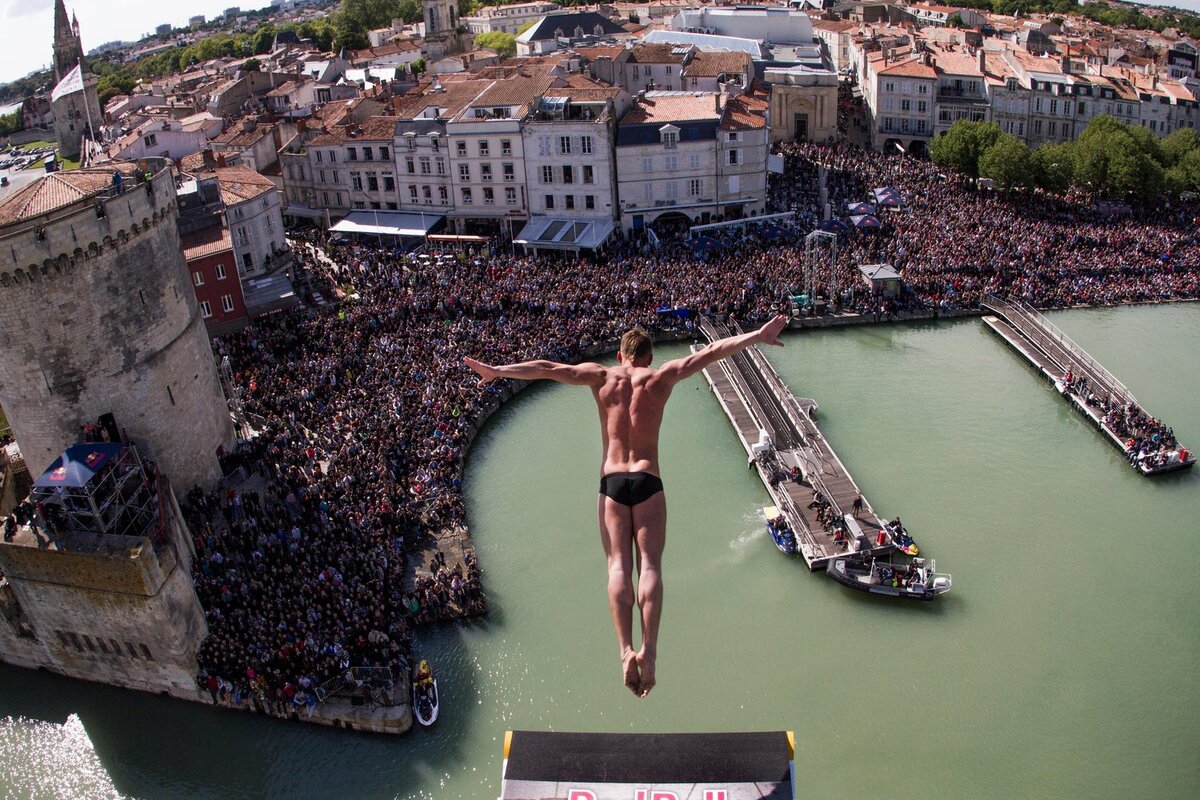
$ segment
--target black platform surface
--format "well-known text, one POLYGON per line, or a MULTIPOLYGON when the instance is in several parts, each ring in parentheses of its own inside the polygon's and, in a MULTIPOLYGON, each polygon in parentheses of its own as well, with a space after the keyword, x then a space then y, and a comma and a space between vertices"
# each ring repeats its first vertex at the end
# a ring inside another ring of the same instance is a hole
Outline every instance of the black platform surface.
POLYGON ((513 781, 574 783, 645 784, 735 784, 740 783, 791 784, 792 749, 787 732, 666 734, 569 733, 512 731, 505 779, 513 781))

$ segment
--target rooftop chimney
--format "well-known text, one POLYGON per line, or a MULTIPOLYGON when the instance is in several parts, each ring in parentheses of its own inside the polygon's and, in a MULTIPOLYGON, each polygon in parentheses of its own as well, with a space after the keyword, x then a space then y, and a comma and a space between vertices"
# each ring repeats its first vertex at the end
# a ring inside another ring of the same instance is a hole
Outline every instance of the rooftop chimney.
POLYGON ((986 57, 984 48, 981 46, 978 50, 977 54, 978 62, 978 68, 981 74, 986 74, 986 57))
POLYGON ((721 92, 717 92, 714 96, 715 104, 715 110, 718 114, 722 112, 722 101, 723 95, 721 92))

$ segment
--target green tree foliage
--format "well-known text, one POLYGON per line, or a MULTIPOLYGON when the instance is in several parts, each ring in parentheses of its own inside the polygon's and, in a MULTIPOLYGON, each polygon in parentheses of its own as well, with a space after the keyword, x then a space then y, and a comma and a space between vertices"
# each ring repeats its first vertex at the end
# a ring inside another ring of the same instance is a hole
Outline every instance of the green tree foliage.
POLYGON ((978 160, 979 175, 993 180, 998 188, 1006 190, 1028 186, 1031 182, 1031 152, 1027 145, 1012 135, 1002 133, 994 143, 981 154, 978 160))
POLYGON ((1200 149, 1200 136, 1193 128, 1180 128, 1161 140, 1161 149, 1164 166, 1174 167, 1190 152, 1200 149))
POLYGON ((0 117, 0 136, 5 136, 23 130, 23 123, 21 109, 18 110, 6 116, 0 117))
POLYGON ((535 19, 520 26, 516 34, 519 35, 523 33, 531 28, 537 23, 535 19))
POLYGON ((1030 163, 1031 179, 1038 187, 1048 192, 1058 194, 1065 193, 1070 187, 1073 181, 1075 165, 1073 142, 1055 143, 1045 143, 1031 153, 1030 163))
POLYGON ((930 149, 932 160, 938 164, 956 169, 972 178, 979 178, 979 161, 982 154, 997 142, 1001 136, 1000 127, 995 123, 960 120, 952 125, 947 132, 938 136, 932 141, 930 149))
POLYGON ((1179 192, 1186 191, 1200 194, 1200 149, 1192 149, 1183 155, 1166 173, 1164 177, 1167 187, 1173 191, 1179 192))
POLYGON ((338 10, 333 16, 334 36, 335 46, 339 48, 362 49, 370 44, 366 33, 370 30, 390 25, 392 20, 401 16, 401 0, 342 0, 338 10))
POLYGON ((248 58, 243 64, 241 69, 245 72, 260 72, 262 68, 261 62, 255 58, 248 58))
POLYGON ((512 56, 516 54, 516 35, 497 31, 492 31, 475 36, 475 45, 494 50, 502 56, 512 56))
POLYGON ((1164 187, 1165 179, 1162 148, 1157 138, 1139 126, 1128 126, 1108 115, 1093 118, 1074 147, 1074 183, 1079 187, 1110 196, 1123 198, 1134 197, 1144 200, 1154 199, 1164 187))

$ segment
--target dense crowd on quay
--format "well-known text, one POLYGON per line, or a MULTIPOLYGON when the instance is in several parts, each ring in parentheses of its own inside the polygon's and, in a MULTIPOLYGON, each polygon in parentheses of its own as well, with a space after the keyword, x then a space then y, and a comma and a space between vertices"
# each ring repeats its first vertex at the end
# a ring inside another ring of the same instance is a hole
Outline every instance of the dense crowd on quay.
POLYGON ((751 325, 789 307, 802 282, 803 236, 823 219, 816 176, 825 169, 830 203, 838 214, 880 185, 897 188, 905 207, 883 214, 880 230, 843 234, 838 268, 842 287, 832 305, 873 315, 976 307, 986 292, 1017 296, 1043 307, 1195 297, 1200 286, 1200 247, 1195 234, 1195 208, 1137 211, 1115 218, 1075 200, 1038 197, 1015 201, 943 175, 931 164, 843 148, 791 143, 783 148, 785 174, 771 189, 775 207, 796 211, 796 226, 754 225, 708 233, 704 248, 685 234, 664 237, 657 248, 642 238, 618 238, 599 259, 528 257, 499 241, 473 252, 405 254, 385 246, 326 244, 316 235, 298 237, 294 248, 301 269, 351 293, 345 303, 269 317, 215 343, 218 357, 229 359, 246 413, 259 433, 238 455, 265 485, 261 492, 192 493, 186 506, 197 549, 195 580, 211 629, 200 656, 201 681, 219 701, 258 697, 262 706, 279 713, 312 700, 316 687, 357 665, 405 669, 413 625, 482 612, 486 605, 476 564, 430 563, 428 573, 406 581, 409 560, 439 532, 466 527, 461 470, 470 439, 505 387, 484 386, 461 364, 464 354, 492 363, 541 358, 570 361, 638 324, 657 334, 678 332, 695 312, 732 317, 751 325), (887 299, 865 292, 855 265, 885 262, 901 270, 906 288, 887 299))

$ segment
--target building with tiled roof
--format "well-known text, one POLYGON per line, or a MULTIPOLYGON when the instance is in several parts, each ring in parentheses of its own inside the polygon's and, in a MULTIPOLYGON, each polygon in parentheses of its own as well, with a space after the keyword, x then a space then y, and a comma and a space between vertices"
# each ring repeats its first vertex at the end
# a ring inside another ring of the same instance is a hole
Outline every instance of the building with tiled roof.
POLYGON ((535 21, 548 14, 562 9, 559 4, 548 2, 530 2, 508 5, 486 6, 479 8, 469 16, 460 18, 461 24, 465 25, 469 33, 476 35, 491 32, 509 33, 516 35, 525 24, 535 21))
POLYGON ((544 54, 558 49, 559 41, 577 41, 595 37, 625 36, 626 32, 620 24, 594 11, 579 12, 571 10, 555 12, 540 18, 528 29, 518 35, 516 41, 518 55, 523 56, 544 54))
POLYGON ((635 229, 650 225, 693 225, 762 213, 765 208, 767 143, 766 103, 763 99, 711 92, 650 92, 640 93, 617 126, 616 154, 622 227, 635 229))
POLYGON ((690 91, 718 91, 722 85, 733 84, 744 90, 749 88, 753 74, 752 62, 749 54, 742 51, 717 51, 699 50, 694 53, 682 72, 682 87, 690 91))
POLYGON ((239 120, 231 120, 224 132, 212 140, 211 145, 214 153, 223 157, 228 164, 240 163, 257 170, 261 170, 275 163, 280 145, 280 135, 278 123, 259 123, 255 117, 246 117, 239 120))
POLYGON ((0 201, 0 227, 42 217, 52 217, 56 212, 100 195, 107 195, 112 191, 118 174, 123 179, 133 179, 138 173, 137 165, 130 163, 115 163, 110 165, 51 173, 14 191, 0 201))
POLYGON ((275 183, 248 166, 218 167, 215 171, 220 201, 224 206, 225 219, 233 245, 239 273, 243 277, 252 277, 265 274, 277 267, 286 249, 284 234, 280 193, 275 183))

